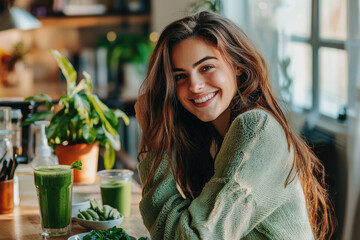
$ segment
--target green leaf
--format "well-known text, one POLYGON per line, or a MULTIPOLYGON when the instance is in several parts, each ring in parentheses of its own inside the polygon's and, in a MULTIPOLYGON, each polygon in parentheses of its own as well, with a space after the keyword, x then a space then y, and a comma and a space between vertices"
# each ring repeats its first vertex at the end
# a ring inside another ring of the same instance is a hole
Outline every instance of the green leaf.
POLYGON ((96 111, 93 111, 91 115, 91 119, 92 125, 98 125, 100 123, 100 119, 99 116, 96 111))
POLYGON ((83 90, 85 90, 86 84, 85 80, 83 78, 74 88, 70 96, 69 96, 70 98, 75 97, 73 96, 83 90))
POLYGON ((91 76, 87 73, 88 72, 83 71, 83 74, 85 78, 84 77, 85 83, 85 91, 87 94, 91 94, 92 90, 91 76))
POLYGON ((118 129, 118 120, 113 110, 108 109, 104 111, 105 116, 110 123, 113 128, 118 129))
POLYGON ((75 161, 71 163, 70 167, 73 169, 81 170, 82 168, 81 169, 82 165, 82 162, 80 161, 75 161))
POLYGON ((75 103, 75 107, 77 111, 80 116, 81 119, 85 120, 87 124, 90 124, 89 115, 90 107, 89 102, 85 101, 87 100, 81 97, 77 94, 74 95, 75 103))
POLYGON ((82 139, 82 133, 81 128, 83 124, 81 120, 79 115, 75 115, 72 119, 71 117, 68 127, 70 139, 68 140, 71 140, 71 143, 75 143, 78 142, 79 139, 82 139))
POLYGON ((69 139, 69 130, 68 132, 69 126, 70 116, 66 115, 60 115, 62 116, 57 115, 59 116, 54 117, 48 127, 47 131, 47 135, 48 139, 54 139, 54 140, 58 137, 60 140, 62 142, 69 139))
POLYGON ((44 94, 36 94, 36 95, 28 97, 24 99, 25 102, 32 101, 47 101, 51 102, 52 100, 48 95, 44 94))
POLYGON ((115 151, 109 142, 107 142, 105 143, 104 156, 104 165, 105 169, 112 169, 115 163, 115 151))
POLYGON ((107 119, 102 108, 108 109, 100 100, 96 95, 90 94, 92 95, 87 95, 95 110, 98 114, 101 120, 103 129, 106 136, 115 150, 120 150, 120 143, 119 136, 117 130, 113 128, 113 127, 107 119))
POLYGON ((119 151, 121 148, 120 137, 118 133, 116 131, 116 134, 114 135, 108 132, 106 128, 105 128, 103 124, 102 127, 105 135, 112 146, 116 151, 119 151))
POLYGON ((118 109, 117 108, 114 112, 114 113, 117 119, 118 118, 122 118, 122 119, 126 125, 130 125, 129 124, 130 121, 128 116, 122 111, 118 109))
MULTIPOLYGON (((111 110, 104 104, 101 101, 96 95, 91 95, 94 100, 93 105, 101 120, 103 124, 109 132, 111 134, 115 136, 117 133, 117 131, 111 123, 106 117, 105 112, 110 112, 111 110)), ((113 114, 112 112, 108 114, 113 114)), ((115 115, 114 116, 115 118, 115 115)))
POLYGON ((51 111, 41 111, 43 112, 39 112, 32 114, 23 121, 20 126, 22 127, 26 125, 32 124, 36 121, 38 121, 50 119, 54 116, 54 113, 51 111))
POLYGON ((91 143, 95 141, 97 132, 96 133, 96 129, 91 127, 87 125, 83 125, 82 128, 82 134, 84 139, 87 143, 91 143))
POLYGON ((76 84, 77 74, 74 68, 70 62, 67 58, 62 56, 57 50, 52 49, 51 51, 50 49, 50 53, 52 53, 56 60, 59 67, 67 82, 67 95, 70 96, 71 96, 74 88, 76 84))
POLYGON ((53 105, 52 100, 48 95, 44 94, 36 94, 38 95, 31 96, 24 99, 25 102, 35 101, 36 102, 45 102, 46 106, 50 109, 51 109, 53 105))

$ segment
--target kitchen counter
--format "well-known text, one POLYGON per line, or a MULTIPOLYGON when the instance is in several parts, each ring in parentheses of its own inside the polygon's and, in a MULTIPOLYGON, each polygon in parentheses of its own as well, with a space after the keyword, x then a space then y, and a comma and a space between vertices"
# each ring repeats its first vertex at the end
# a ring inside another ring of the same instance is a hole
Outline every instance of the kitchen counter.
MULTIPOLYGON (((0 214, 0 239, 8 240, 15 239, 30 239, 28 240, 42 239, 41 232, 40 218, 37 199, 32 171, 21 166, 17 171, 17 175, 19 178, 20 205, 15 207, 12 214, 0 214)), ((133 181, 131 211, 131 215, 125 218, 123 222, 118 226, 124 229, 129 235, 137 238, 150 235, 143 224, 139 209, 139 203, 141 199, 141 186, 135 181, 133 181)), ((74 184, 73 188, 73 192, 82 192, 91 194, 95 199, 101 200, 99 183, 91 184, 74 184)), ((61 237, 55 237, 49 239, 67 239, 73 235, 91 231, 79 225, 75 222, 72 222, 71 234, 61 237)))

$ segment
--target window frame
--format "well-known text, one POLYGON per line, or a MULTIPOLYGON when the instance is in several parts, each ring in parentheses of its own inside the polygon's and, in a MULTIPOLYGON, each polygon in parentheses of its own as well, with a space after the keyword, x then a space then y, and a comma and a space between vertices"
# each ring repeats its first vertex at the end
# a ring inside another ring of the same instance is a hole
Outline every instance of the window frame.
MULTIPOLYGON (((338 124, 338 120, 327 116, 320 113, 320 61, 319 52, 320 48, 324 47, 343 50, 347 51, 345 47, 345 41, 347 40, 342 40, 323 38, 320 37, 320 0, 311 0, 311 7, 310 36, 306 37, 291 35, 290 41, 302 43, 309 44, 312 50, 312 107, 307 111, 314 112, 321 116, 321 120, 322 119, 328 122, 333 122, 338 124)), ((344 121, 340 124, 346 124, 346 121, 344 121)), ((340 129, 344 128, 340 126, 340 129)))

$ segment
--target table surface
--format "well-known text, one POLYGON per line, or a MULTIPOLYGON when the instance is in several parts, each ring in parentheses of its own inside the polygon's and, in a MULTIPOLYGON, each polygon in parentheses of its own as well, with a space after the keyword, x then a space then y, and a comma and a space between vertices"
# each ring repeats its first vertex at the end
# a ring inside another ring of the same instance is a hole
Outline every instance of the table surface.
MULTIPOLYGON (((38 205, 35 188, 33 185, 33 175, 26 173, 17 174, 19 178, 20 196, 20 204, 14 207, 13 213, 0 215, 0 239, 8 240, 17 239, 25 239, 29 240, 42 239, 41 232, 40 218, 38 205)), ((149 237, 149 233, 143 224, 143 222, 139 210, 139 203, 141 199, 141 188, 139 184, 134 181, 132 191, 131 213, 130 216, 124 218, 123 222, 118 227, 122 228, 131 236, 138 238, 146 236, 149 237)), ((101 199, 99 183, 84 185, 86 184, 74 184, 73 188, 73 192, 78 192, 89 193, 93 197, 99 200, 101 199)), ((77 234, 91 231, 91 230, 83 227, 73 221, 71 228, 71 234, 61 237, 47 238, 50 239, 67 239, 71 236, 77 234)))

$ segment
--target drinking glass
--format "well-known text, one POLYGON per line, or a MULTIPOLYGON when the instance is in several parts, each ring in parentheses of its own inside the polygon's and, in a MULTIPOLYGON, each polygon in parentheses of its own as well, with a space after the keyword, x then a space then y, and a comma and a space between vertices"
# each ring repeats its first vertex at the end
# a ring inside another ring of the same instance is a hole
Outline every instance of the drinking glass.
POLYGON ((13 131, 11 131, 11 108, 2 106, 0 108, 0 159, 3 155, 6 160, 8 160, 13 157, 13 149, 11 140, 11 136, 13 133, 13 131))
POLYGON ((40 166, 34 169, 35 186, 36 186, 40 212, 40 217, 42 229, 42 235, 48 237, 57 236, 61 236, 69 234, 71 230, 72 191, 73 183, 73 170, 67 165, 56 165, 52 166, 40 166))
POLYGON ((0 106, 0 130, 11 130, 11 107, 0 106))
POLYGON ((117 209, 120 213, 126 217, 130 215, 131 207, 132 178, 134 173, 130 170, 124 169, 113 169, 111 170, 103 170, 98 172, 100 179, 100 187, 101 193, 102 203, 108 205, 117 209))

